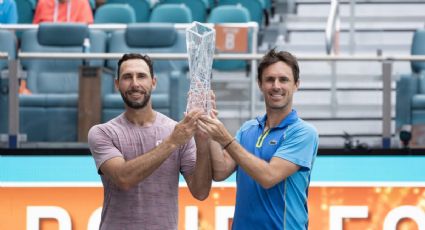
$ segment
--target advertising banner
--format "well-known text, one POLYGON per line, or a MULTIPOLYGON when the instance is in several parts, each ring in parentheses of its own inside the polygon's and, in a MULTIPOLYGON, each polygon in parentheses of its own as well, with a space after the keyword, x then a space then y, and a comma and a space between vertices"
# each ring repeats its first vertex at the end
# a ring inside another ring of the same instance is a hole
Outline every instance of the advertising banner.
MULTIPOLYGON (((425 157, 408 157, 402 158, 386 157, 349 158, 321 157, 316 163, 309 192, 308 206, 310 219, 309 230, 421 230, 425 229, 425 175, 423 168, 425 157)), ((91 230, 98 229, 103 199, 103 189, 91 157, 44 157, 1 157, 0 162, 0 229, 55 230, 91 230)), ((201 202, 192 197, 182 178, 179 189, 179 229, 192 230, 196 229, 213 230, 225 230, 230 229, 235 204, 236 184, 234 175, 224 182, 215 182, 208 198, 201 202)))
MULTIPOLYGON (((391 230, 404 229, 408 230, 423 229, 425 225, 425 187, 363 186, 350 187, 346 186, 312 186, 309 192, 310 230, 337 229, 351 230, 366 229, 380 229, 391 230)), ((0 214, 1 218, 0 229, 55 230, 59 229, 88 230, 98 229, 103 198, 103 188, 99 187, 4 187, 0 188, 0 214)), ((179 229, 198 229, 211 230, 215 229, 224 230, 230 229, 231 219, 233 215, 236 188, 226 186, 213 188, 208 199, 204 201, 198 201, 191 196, 187 187, 181 185, 179 193, 179 229)))

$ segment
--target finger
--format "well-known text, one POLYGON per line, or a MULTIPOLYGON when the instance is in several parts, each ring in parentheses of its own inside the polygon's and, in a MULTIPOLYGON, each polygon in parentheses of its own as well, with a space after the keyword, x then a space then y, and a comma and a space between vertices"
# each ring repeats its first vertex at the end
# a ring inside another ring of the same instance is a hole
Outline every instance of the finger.
POLYGON ((206 123, 211 124, 215 124, 216 126, 219 122, 219 121, 215 116, 215 118, 207 116, 206 115, 205 119, 203 119, 206 123))
POLYGON ((190 112, 186 112, 184 117, 182 121, 180 122, 183 123, 187 123, 192 119, 193 111, 188 111, 190 112))
POLYGON ((211 132, 210 131, 210 129, 208 125, 201 120, 199 120, 197 124, 198 128, 199 128, 203 131, 207 133, 211 132))
POLYGON ((196 121, 199 116, 198 114, 200 113, 199 110, 200 109, 195 109, 197 108, 193 109, 186 114, 186 116, 185 116, 183 121, 186 122, 193 122, 195 119, 196 121))
POLYGON ((214 109, 212 109, 211 112, 210 116, 212 117, 210 118, 217 119, 218 113, 219 113, 218 110, 214 109))
POLYGON ((216 109, 216 102, 214 101, 210 101, 211 103, 211 107, 212 109, 216 109))
POLYGON ((194 107, 189 111, 193 113, 192 114, 202 113, 203 111, 203 109, 202 108, 194 107))
POLYGON ((199 119, 199 121, 201 121, 206 124, 208 125, 209 124, 214 124, 213 120, 209 117, 207 116, 201 116, 199 119))
POLYGON ((198 130, 199 130, 204 133, 208 134, 208 130, 204 127, 206 126, 202 126, 202 125, 198 123, 198 130))
POLYGON ((199 127, 203 127, 205 129, 206 126, 207 128, 207 124, 201 119, 199 119, 197 123, 198 128, 199 127))
POLYGON ((202 116, 204 115, 204 111, 201 109, 197 109, 195 113, 192 118, 196 120, 197 120, 202 116))
POLYGON ((209 92, 211 100, 214 100, 215 102, 216 97, 214 92, 215 91, 211 90, 209 92))

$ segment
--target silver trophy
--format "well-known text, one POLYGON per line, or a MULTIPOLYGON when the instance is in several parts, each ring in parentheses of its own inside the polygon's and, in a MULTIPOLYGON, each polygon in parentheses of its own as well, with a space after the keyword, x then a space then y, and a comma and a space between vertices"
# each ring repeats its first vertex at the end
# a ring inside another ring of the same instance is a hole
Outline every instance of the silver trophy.
POLYGON ((210 96, 211 82, 211 77, 213 58, 215 47, 215 29, 195 21, 186 31, 186 40, 188 53, 190 78, 190 86, 186 110, 187 113, 194 108, 202 108, 206 114, 210 114, 211 108, 211 100, 210 96))

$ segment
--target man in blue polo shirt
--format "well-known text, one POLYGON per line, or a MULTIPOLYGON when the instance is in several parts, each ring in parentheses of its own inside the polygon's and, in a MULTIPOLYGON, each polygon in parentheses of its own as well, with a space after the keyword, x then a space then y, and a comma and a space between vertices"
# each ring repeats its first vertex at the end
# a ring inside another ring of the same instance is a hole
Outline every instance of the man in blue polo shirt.
POLYGON ((236 230, 263 229, 301 230, 308 229, 308 217, 307 198, 311 172, 318 146, 318 135, 315 128, 297 116, 296 112, 292 107, 293 95, 299 88, 299 69, 297 59, 288 52, 277 52, 273 49, 264 56, 258 67, 258 85, 264 96, 266 108, 266 114, 246 122, 238 131, 235 138, 229 133, 225 127, 213 114, 200 118, 198 125, 202 130, 210 135, 216 143, 212 148, 213 179, 217 181, 225 180, 236 170, 237 186, 236 203, 232 229, 236 230))

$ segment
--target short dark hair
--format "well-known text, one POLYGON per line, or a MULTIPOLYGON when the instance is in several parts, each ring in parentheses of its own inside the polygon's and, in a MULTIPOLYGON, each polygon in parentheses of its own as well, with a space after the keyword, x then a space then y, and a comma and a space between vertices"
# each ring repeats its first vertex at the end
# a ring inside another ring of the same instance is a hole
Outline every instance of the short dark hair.
POLYGON ((128 54, 124 54, 118 62, 117 74, 117 78, 119 81, 121 67, 122 63, 128 60, 135 59, 140 59, 145 61, 149 68, 150 73, 152 78, 154 77, 153 70, 153 62, 149 56, 148 55, 144 55, 137 53, 126 53, 128 54))
POLYGON ((257 78, 259 82, 261 82, 262 76, 264 70, 271 65, 281 61, 287 64, 292 70, 292 71, 294 78, 294 82, 297 83, 299 79, 299 69, 298 62, 295 56, 290 53, 286 51, 282 51, 276 52, 275 48, 267 52, 263 57, 260 62, 258 66, 257 74, 258 74, 257 78))

